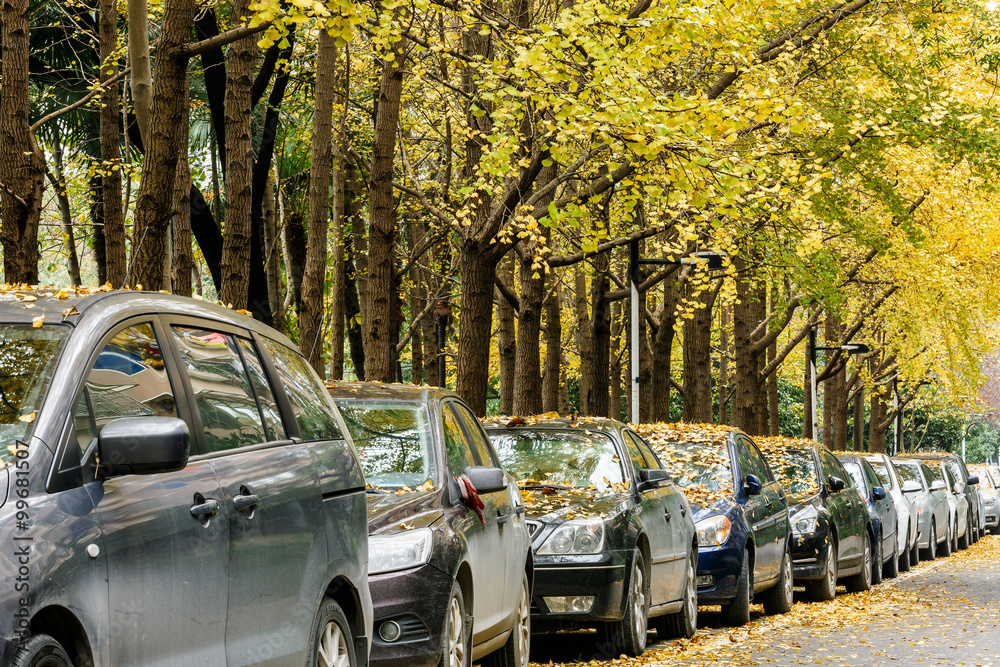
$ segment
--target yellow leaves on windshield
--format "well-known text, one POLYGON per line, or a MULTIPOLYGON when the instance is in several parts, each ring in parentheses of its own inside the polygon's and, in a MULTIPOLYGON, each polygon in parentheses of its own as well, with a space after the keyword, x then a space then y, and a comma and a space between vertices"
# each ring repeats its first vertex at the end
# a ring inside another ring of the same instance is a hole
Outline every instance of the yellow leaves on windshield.
POLYGON ((18 417, 18 420, 24 423, 31 423, 35 420, 36 416, 36 412, 33 411, 32 413, 18 417))

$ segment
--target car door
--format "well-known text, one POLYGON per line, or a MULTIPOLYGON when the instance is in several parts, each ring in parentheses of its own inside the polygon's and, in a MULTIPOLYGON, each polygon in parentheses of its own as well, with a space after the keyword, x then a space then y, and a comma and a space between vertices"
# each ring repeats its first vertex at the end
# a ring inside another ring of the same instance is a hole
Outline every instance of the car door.
MULTIPOLYGON (((473 644, 477 645, 496 636, 504 630, 504 589, 506 584, 507 554, 497 515, 498 504, 497 493, 480 496, 484 506, 481 515, 466 505, 462 504, 462 516, 453 522, 454 529, 464 535, 468 546, 468 559, 472 571, 474 592, 473 601, 473 644)), ((451 475, 457 477, 463 475, 466 468, 479 465, 457 415, 451 405, 454 401, 447 400, 439 404, 444 447, 451 475)))
POLYGON ((235 330, 221 331, 217 325, 174 321, 170 327, 174 349, 182 367, 194 418, 194 433, 202 454, 200 458, 210 463, 220 484, 230 529, 228 616, 226 627, 227 665, 303 665, 322 585, 316 573, 326 571, 327 552, 321 499, 312 459, 305 444, 290 439, 258 352, 248 337, 235 330))
MULTIPOLYGON (((660 497, 664 510, 664 516, 671 516, 666 525, 669 529, 672 558, 670 572, 672 587, 664 601, 672 601, 683 597, 686 584, 686 564, 693 540, 693 525, 690 521, 688 503, 683 493, 672 480, 668 483, 662 481, 656 489, 656 493, 660 497)), ((665 469, 658 457, 645 441, 633 431, 627 430, 627 434, 634 442, 647 462, 649 468, 665 469)))
MULTIPOLYGON (((226 664, 225 638, 229 583, 229 519, 219 484, 209 461, 192 459, 183 470, 162 474, 117 476, 107 480, 92 493, 104 535, 104 550, 108 571, 108 596, 111 629, 110 665, 168 664, 226 664)), ((112 331, 100 345, 75 403, 74 420, 83 461, 90 453, 103 426, 119 417, 169 416, 189 419, 176 369, 163 348, 169 334, 154 317, 126 323, 112 331)))
POLYGON ((678 580, 683 580, 683 563, 678 556, 680 550, 678 546, 677 531, 673 524, 675 513, 665 502, 663 495, 657 487, 641 488, 641 469, 657 466, 656 462, 647 462, 633 439, 629 437, 627 430, 622 437, 630 461, 633 478, 631 482, 636 503, 633 511, 646 533, 649 545, 651 562, 647 565, 650 581, 651 607, 676 599, 674 589, 678 580))
POLYGON ((775 552, 772 515, 773 502, 769 505, 769 500, 763 489, 767 483, 766 469, 753 444, 748 439, 737 435, 736 440, 737 459, 739 470, 737 497, 745 499, 744 513, 748 523, 755 550, 753 582, 767 581, 775 575, 778 565, 772 562, 775 557, 775 552), (743 488, 749 474, 755 475, 761 483, 761 493, 749 496, 743 488))
POLYGON ((763 485, 762 495, 764 499, 764 504, 768 514, 768 558, 771 569, 769 577, 779 577, 781 565, 785 551, 786 540, 789 533, 789 521, 786 497, 784 491, 774 475, 766 459, 750 438, 740 436, 749 443, 753 464, 760 472, 763 485))
MULTIPOLYGON (((512 616, 520 599, 528 546, 527 526, 524 521, 523 505, 515 506, 511 493, 518 493, 515 480, 505 473, 508 487, 504 490, 482 495, 484 501, 495 515, 506 561, 503 600, 504 615, 512 616)), ((450 400, 449 404, 459 418, 478 465, 489 467, 502 468, 488 437, 477 419, 465 403, 450 400)))
MULTIPOLYGON (((893 553, 893 543, 896 538, 897 522, 897 510, 888 489, 884 489, 886 494, 882 500, 876 500, 872 497, 877 512, 882 520, 882 538, 881 553, 884 560, 887 555, 893 553)), ((863 458, 858 459, 870 489, 882 485, 868 461, 863 458)))
POLYGON ((823 449, 820 453, 821 466, 826 497, 825 502, 837 529, 838 547, 838 559, 843 561, 860 558, 862 554, 862 538, 868 518, 867 506, 856 488, 850 475, 835 457, 823 449), (844 482, 844 489, 834 492, 829 490, 829 480, 833 476, 844 482))

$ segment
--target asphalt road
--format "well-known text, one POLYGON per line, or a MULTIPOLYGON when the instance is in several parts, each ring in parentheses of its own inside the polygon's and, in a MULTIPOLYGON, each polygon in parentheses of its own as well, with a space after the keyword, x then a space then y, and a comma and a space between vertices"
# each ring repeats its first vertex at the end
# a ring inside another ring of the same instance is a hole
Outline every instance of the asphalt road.
POLYGON ((654 631, 649 636, 651 647, 641 659, 622 659, 608 655, 592 631, 533 637, 532 661, 544 665, 550 664, 666 665, 697 667, 704 665, 840 665, 844 666, 953 665, 1000 667, 1000 536, 988 536, 969 548, 950 557, 922 563, 916 568, 865 593, 848 594, 841 588, 833 602, 815 603, 801 601, 798 593, 791 613, 769 618, 758 605, 749 625, 738 629, 720 627, 718 608, 700 608, 699 634, 690 641, 658 642, 654 631))

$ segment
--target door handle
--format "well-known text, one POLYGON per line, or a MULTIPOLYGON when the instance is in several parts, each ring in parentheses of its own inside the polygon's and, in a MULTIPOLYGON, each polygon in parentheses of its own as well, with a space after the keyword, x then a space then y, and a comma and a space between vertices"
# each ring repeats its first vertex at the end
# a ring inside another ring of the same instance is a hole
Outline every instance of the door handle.
POLYGON ((191 506, 190 511, 192 516, 205 522, 210 518, 218 514, 220 510, 219 501, 212 499, 207 500, 202 497, 196 497, 196 504, 191 506))
POLYGON ((501 526, 509 521, 509 516, 505 514, 501 513, 501 511, 497 509, 497 525, 501 526))
POLYGON ((255 507, 259 504, 259 496, 252 494, 245 495, 241 494, 233 497, 233 503, 236 510, 242 512, 252 512, 255 507))
POLYGON ((671 513, 669 510, 665 510, 664 514, 666 522, 671 520, 671 513))
POLYGON ((515 509, 515 513, 520 515, 525 514, 526 510, 525 506, 523 505, 517 505, 515 509))
POLYGON ((682 517, 687 515, 687 509, 682 507, 680 511, 682 517))

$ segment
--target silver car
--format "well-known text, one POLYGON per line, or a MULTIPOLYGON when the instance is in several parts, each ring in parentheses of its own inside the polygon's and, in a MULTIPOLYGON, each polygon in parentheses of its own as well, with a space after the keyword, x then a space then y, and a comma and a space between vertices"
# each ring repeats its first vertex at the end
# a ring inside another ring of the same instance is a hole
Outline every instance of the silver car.
POLYGON ((970 466, 969 471, 979 478, 978 490, 983 502, 983 523, 986 531, 996 533, 1000 527, 1000 476, 989 466, 970 466))
POLYGON ((921 559, 932 560, 943 551, 942 555, 950 554, 951 550, 950 532, 951 514, 945 483, 934 479, 934 474, 930 467, 921 460, 894 458, 892 460, 901 482, 901 489, 916 509, 918 525, 917 538, 917 546, 921 553, 921 559))
POLYGON ((67 290, 49 293, 22 291, 0 293, 0 542, 0 576, 10 584, 0 598, 0 665, 313 665, 333 657, 338 664, 367 665, 373 621, 369 587, 365 481, 359 461, 340 416, 317 375, 287 337, 237 312, 188 298, 141 292, 88 293, 67 290))
POLYGON ((890 495, 895 505, 897 512, 897 552, 899 556, 899 570, 905 572, 918 563, 919 557, 917 544, 918 526, 918 520, 917 511, 910 499, 902 490, 902 485, 891 459, 885 454, 870 454, 863 457, 870 463, 883 487, 890 495))

